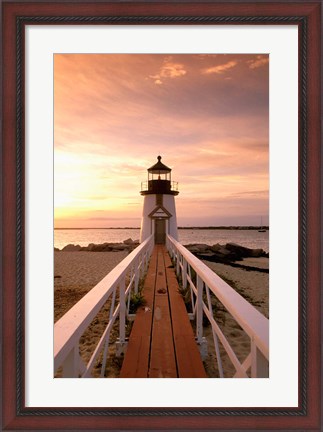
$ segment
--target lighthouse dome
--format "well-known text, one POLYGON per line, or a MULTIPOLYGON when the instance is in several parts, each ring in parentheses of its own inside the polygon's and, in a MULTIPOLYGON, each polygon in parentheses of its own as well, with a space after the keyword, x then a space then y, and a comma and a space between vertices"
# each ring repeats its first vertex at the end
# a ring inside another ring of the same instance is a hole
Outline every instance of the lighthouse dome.
POLYGON ((148 169, 148 172, 152 173, 154 172, 162 174, 171 172, 171 169, 165 165, 161 162, 162 157, 160 156, 157 157, 158 160, 159 161, 148 169))

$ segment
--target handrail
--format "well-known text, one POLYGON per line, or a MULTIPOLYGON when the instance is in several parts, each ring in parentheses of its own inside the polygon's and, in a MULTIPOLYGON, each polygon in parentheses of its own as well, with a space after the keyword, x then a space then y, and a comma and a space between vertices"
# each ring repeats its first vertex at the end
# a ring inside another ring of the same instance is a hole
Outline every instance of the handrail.
MULTIPOLYGON (((167 246, 171 256, 176 262, 177 274, 182 273, 182 279, 185 284, 189 282, 191 289, 191 294, 196 297, 196 304, 192 306, 197 316, 197 336, 201 341, 202 321, 203 312, 209 320, 212 326, 212 330, 216 333, 227 352, 231 360, 240 374, 245 375, 242 369, 240 370, 239 362, 229 346, 225 346, 227 342, 214 317, 209 296, 211 291, 222 304, 250 338, 252 346, 252 350, 258 350, 268 363, 269 357, 269 320, 264 316, 252 305, 239 294, 214 272, 176 240, 167 234, 167 246), (189 266, 196 272, 197 276, 196 287, 194 284, 190 275, 189 266), (205 304, 202 298, 204 286, 208 300, 208 305, 205 304)), ((249 359, 245 366, 250 367, 249 359)))
MULTIPOLYGON (((114 308, 116 288, 120 288, 119 302, 114 311, 111 310, 109 322, 107 326, 107 333, 109 333, 114 322, 122 312, 124 317, 120 317, 120 322, 125 320, 125 315, 127 307, 126 303, 133 286, 136 293, 138 287, 139 279, 147 268, 149 259, 153 248, 153 236, 150 236, 125 258, 106 276, 93 288, 62 317, 54 324, 54 370, 56 371, 66 361, 68 364, 66 369, 73 370, 72 375, 77 377, 80 360, 78 350, 79 339, 111 295, 113 295, 113 306, 114 308), (126 286, 126 278, 129 285, 126 286)), ((70 376, 72 372, 68 371, 64 376, 70 376)), ((124 328, 120 328, 121 333, 124 335, 124 328)), ((99 344, 103 345, 104 341, 100 340, 99 344)), ((94 363, 91 358, 90 363, 94 363)))

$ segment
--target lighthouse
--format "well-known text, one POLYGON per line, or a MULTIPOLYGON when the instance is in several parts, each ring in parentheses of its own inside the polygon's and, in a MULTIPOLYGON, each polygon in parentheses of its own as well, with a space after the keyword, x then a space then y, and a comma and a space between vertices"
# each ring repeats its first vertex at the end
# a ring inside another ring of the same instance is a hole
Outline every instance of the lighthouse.
POLYGON ((161 156, 157 157, 158 162, 154 165, 148 168, 148 180, 141 183, 141 193, 144 197, 143 209, 140 236, 140 242, 142 242, 152 234, 154 235, 155 244, 165 244, 167 233, 177 240, 178 239, 177 228, 177 223, 175 203, 174 197, 179 194, 178 187, 178 183, 171 180, 171 169, 161 162, 161 156))

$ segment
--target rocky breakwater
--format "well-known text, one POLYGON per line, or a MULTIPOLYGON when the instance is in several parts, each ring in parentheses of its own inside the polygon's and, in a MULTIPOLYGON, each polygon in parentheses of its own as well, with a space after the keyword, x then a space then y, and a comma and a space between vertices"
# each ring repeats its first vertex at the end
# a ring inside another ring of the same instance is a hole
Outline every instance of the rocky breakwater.
POLYGON ((110 243, 106 242, 101 244, 97 244, 91 243, 87 246, 83 246, 71 244, 66 245, 63 249, 54 248, 55 251, 60 252, 77 252, 81 251, 94 252, 113 252, 128 251, 129 253, 136 248, 139 244, 139 240, 133 240, 130 238, 125 240, 121 243, 110 243))
POLYGON ((263 268, 255 267, 248 265, 240 264, 246 258, 269 258, 269 253, 267 253, 262 249, 252 249, 233 243, 228 243, 224 245, 216 244, 211 246, 206 244, 189 244, 185 246, 188 250, 200 259, 203 260, 225 264, 246 269, 247 270, 255 270, 264 272, 268 272, 270 270, 263 268))

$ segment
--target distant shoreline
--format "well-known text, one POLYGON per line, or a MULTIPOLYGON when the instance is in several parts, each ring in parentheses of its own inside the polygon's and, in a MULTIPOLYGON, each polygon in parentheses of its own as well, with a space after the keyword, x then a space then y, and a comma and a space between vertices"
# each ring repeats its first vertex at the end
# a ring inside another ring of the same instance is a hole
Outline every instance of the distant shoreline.
MULTIPOLYGON (((199 227, 201 226, 194 227, 190 226, 188 227, 178 227, 178 229, 183 230, 256 230, 263 229, 269 231, 269 226, 213 226, 205 226, 199 227)), ((54 230, 138 230, 141 228, 139 227, 98 227, 100 228, 92 227, 87 227, 85 228, 54 228, 54 230)))

